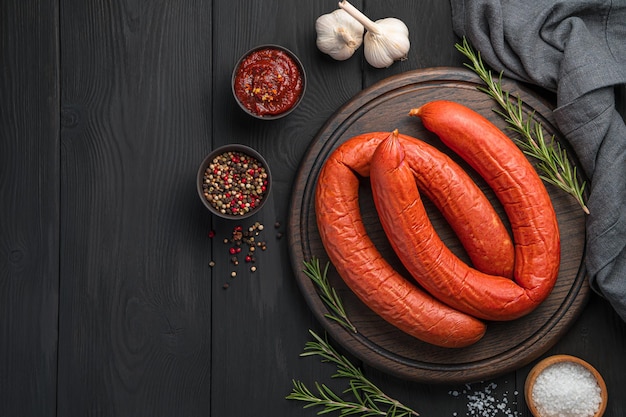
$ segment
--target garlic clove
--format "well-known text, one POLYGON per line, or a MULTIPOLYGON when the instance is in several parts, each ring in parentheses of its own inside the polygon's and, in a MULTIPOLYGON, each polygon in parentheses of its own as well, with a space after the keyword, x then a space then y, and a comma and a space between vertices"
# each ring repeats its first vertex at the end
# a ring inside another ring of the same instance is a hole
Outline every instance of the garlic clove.
POLYGON ((342 9, 338 9, 330 13, 320 16, 316 21, 315 27, 317 34, 316 44, 320 51, 329 55, 336 60, 345 60, 351 57, 363 42, 364 26, 359 22, 351 17, 347 12, 342 9))
POLYGON ((406 60, 410 47, 409 32, 407 27, 401 20, 394 18, 385 18, 375 22, 378 27, 379 32, 368 31, 365 36, 364 47, 364 54, 366 59, 369 64, 377 68, 383 68, 391 66, 396 60, 406 60))
POLYGON ((368 63, 377 68, 382 68, 389 67, 394 61, 406 59, 410 46, 409 34, 408 27, 400 20, 392 17, 381 19, 375 22, 370 19, 346 0, 343 0, 339 3, 339 7, 347 12, 364 26, 367 31, 364 40, 365 57, 368 63))

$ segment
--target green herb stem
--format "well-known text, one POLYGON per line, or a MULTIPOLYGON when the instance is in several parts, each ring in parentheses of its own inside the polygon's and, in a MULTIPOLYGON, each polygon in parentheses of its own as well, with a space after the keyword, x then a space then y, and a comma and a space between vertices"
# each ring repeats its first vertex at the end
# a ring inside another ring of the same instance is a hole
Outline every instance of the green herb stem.
POLYGON ((327 276, 329 263, 326 264, 324 270, 321 269, 319 259, 313 257, 309 262, 304 261, 305 269, 302 271, 318 286, 320 297, 332 313, 325 314, 325 317, 338 323, 353 333, 357 333, 357 330, 348 317, 340 297, 330 283, 327 276))
POLYGON ((379 388, 364 376, 361 370, 352 364, 349 359, 339 353, 331 346, 327 340, 320 337, 313 330, 309 330, 315 340, 306 343, 304 351, 300 356, 319 356, 324 363, 333 363, 336 367, 336 371, 332 378, 344 378, 348 380, 348 387, 340 395, 335 393, 331 388, 323 384, 315 383, 316 392, 311 391, 305 384, 297 380, 293 380, 293 390, 285 399, 302 401, 307 403, 304 408, 315 407, 323 407, 317 414, 325 414, 333 412, 338 412, 340 416, 358 415, 362 417, 380 416, 395 417, 405 417, 418 416, 418 413, 387 395, 379 388), (351 395, 351 399, 343 398, 351 395))

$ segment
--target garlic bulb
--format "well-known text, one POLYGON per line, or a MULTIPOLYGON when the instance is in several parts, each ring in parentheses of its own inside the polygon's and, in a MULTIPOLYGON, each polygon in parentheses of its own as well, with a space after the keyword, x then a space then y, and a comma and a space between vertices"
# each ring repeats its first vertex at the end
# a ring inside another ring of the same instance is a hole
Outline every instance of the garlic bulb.
POLYGON ((316 43, 319 50, 337 60, 345 60, 351 57, 357 49, 361 46, 363 39, 364 28, 361 23, 353 18, 345 11, 341 9, 337 9, 331 13, 320 16, 317 20, 315 26, 317 34, 317 39, 316 43))
POLYGON ((379 68, 383 68, 391 66, 397 60, 402 60, 406 59, 410 46, 409 34, 408 27, 400 20, 396 18, 385 18, 374 22, 357 9, 347 1, 344 0, 339 3, 339 7, 360 22, 367 30, 364 41, 364 54, 368 63, 374 67, 379 68))
POLYGON ((395 18, 385 18, 376 22, 382 32, 376 33, 370 30, 366 33, 365 38, 364 54, 367 61, 373 66, 377 68, 389 67, 397 60, 406 60, 410 45, 408 29, 403 22, 395 18))

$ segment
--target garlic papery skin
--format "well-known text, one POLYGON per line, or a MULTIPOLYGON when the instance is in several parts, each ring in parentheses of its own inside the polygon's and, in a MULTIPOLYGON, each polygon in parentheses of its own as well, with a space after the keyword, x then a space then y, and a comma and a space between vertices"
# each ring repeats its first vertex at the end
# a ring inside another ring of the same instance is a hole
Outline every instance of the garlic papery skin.
POLYGON ((342 9, 338 9, 330 13, 320 16, 316 21, 315 27, 317 34, 316 44, 320 51, 329 55, 336 60, 345 60, 351 57, 363 42, 364 27, 361 23, 350 16, 347 12, 342 9))
POLYGON ((344 0, 339 3, 339 7, 344 10, 362 24, 367 31, 364 38, 364 54, 368 63, 374 67, 379 68, 383 68, 391 66, 395 61, 406 59, 410 48, 409 31, 405 23, 396 18, 387 18, 381 19, 375 22, 371 20, 347 1, 344 0))
POLYGON ((401 20, 394 18, 386 18, 377 21, 376 24, 381 27, 382 34, 369 31, 365 34, 364 49, 364 54, 367 61, 373 66, 377 68, 383 68, 391 66, 395 61, 407 59, 408 52, 410 48, 410 44, 408 28, 401 20))

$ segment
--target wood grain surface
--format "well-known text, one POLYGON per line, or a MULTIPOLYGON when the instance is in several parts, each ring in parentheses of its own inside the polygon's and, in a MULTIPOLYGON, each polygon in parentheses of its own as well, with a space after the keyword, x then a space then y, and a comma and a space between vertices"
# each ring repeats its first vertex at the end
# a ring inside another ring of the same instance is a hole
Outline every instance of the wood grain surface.
POLYGON ((166 2, 113 2, 68 2, 61 9, 61 98, 63 111, 72 115, 73 123, 62 126, 61 171, 61 281, 59 335, 59 415, 198 415, 210 409, 210 393, 211 321, 211 288, 208 267, 209 243, 205 235, 211 221, 196 199, 194 177, 208 145, 211 128, 211 33, 212 9, 194 1, 176 6, 166 2))
POLYGON ((58 2, 42 0, 22 1, 6 0, 0 6, 0 59, 3 69, 0 79, 0 334, 0 416, 54 416, 56 407, 59 291, 59 205, 60 163, 59 152, 60 130, 58 47, 58 2))
MULTIPOLYGON (((294 379, 313 387, 316 380, 342 390, 345 381, 330 378, 334 369, 315 358, 300 358, 311 328, 322 335, 326 330, 309 307, 297 281, 287 240, 292 192, 299 167, 318 133, 339 109, 362 90, 388 77, 421 68, 461 67, 464 60, 455 49, 449 2, 437 0, 391 0, 351 2, 373 19, 400 17, 409 25, 411 48, 408 59, 385 69, 374 69, 364 61, 362 48, 349 60, 338 63, 315 48, 315 18, 336 8, 336 1, 245 0, 173 1, 106 0, 3 0, 0 4, 0 164, 0 417, 250 416, 307 417, 317 412, 287 399, 294 379), (271 167, 274 180, 272 195, 261 213, 240 225, 263 223, 267 249, 257 255, 255 273, 247 263, 232 264, 226 242, 236 224, 211 217, 198 199, 193 179, 202 160, 215 146, 240 142, 259 150, 271 167), (309 81, 303 104, 285 119, 265 123, 244 115, 234 102, 229 83, 234 64, 246 50, 263 43, 277 43, 294 51, 304 64, 309 81)), ((487 390, 521 416, 529 415, 520 388, 531 364, 486 381, 466 385, 449 382, 437 386, 411 381, 377 369, 332 340, 376 385, 426 416, 469 416, 468 393, 487 390)), ((555 352, 579 355, 601 370, 611 393, 626 382, 626 327, 603 300, 593 293, 585 310, 547 354, 555 352)), ((610 399, 606 417, 621 416, 624 402, 610 399)))

